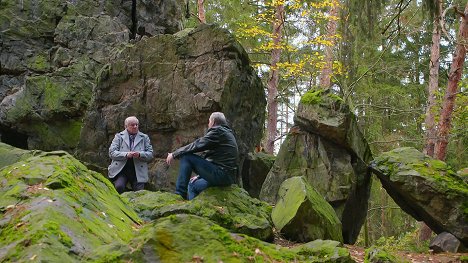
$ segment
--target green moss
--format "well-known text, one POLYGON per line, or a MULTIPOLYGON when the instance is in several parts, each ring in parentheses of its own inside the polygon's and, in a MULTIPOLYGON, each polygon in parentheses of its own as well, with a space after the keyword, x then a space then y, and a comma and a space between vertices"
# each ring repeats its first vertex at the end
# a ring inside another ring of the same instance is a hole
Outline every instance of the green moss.
POLYGON ((308 90, 301 98, 300 103, 306 104, 310 105, 319 104, 322 100, 321 96, 323 92, 323 90, 308 90))
POLYGON ((49 70, 50 68, 50 64, 47 57, 46 58, 45 54, 38 54, 30 59, 28 62, 28 66, 31 70, 35 71, 44 72, 49 70))
POLYGON ((367 263, 373 262, 388 263, 405 263, 410 262, 399 258, 398 258, 386 251, 380 248, 375 247, 371 247, 367 249, 366 250, 365 258, 364 262, 367 263))

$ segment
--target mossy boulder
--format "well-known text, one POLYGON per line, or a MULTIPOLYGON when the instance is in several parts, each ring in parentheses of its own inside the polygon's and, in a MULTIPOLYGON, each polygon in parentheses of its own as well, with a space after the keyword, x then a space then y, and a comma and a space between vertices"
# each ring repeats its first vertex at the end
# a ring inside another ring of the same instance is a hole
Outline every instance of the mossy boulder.
POLYGON ((378 247, 373 246, 365 250, 365 261, 363 262, 370 263, 409 263, 410 261, 402 259, 403 258, 398 257, 383 249, 378 247))
MULTIPOLYGON (((77 153, 81 160, 100 168, 104 173, 109 163, 108 154, 108 147, 115 134, 123 129, 123 123, 127 116, 134 115, 139 118, 141 130, 149 135, 152 141, 155 159, 149 164, 149 189, 170 191, 174 189, 177 176, 177 165, 168 168, 164 161, 168 153, 204 135, 210 114, 215 111, 223 111, 235 133, 239 149, 240 172, 245 156, 260 142, 265 116, 264 112, 266 103, 263 86, 260 79, 250 65, 248 55, 232 35, 226 30, 213 25, 202 24, 192 29, 186 29, 171 35, 159 35, 142 39, 138 42, 129 44, 118 52, 112 54, 112 59, 99 73, 94 97, 85 118, 77 153)), ((239 175, 238 184, 242 181, 239 175)))
POLYGON ((261 188, 265 180, 267 175, 272 167, 276 157, 273 155, 261 152, 250 152, 247 156, 243 164, 242 175, 243 188, 246 189, 250 196, 257 198, 259 197, 261 188))
POLYGON ((295 126, 291 128, 287 137, 281 146, 277 158, 264 183, 260 192, 260 199, 274 204, 278 199, 278 191, 282 181, 295 176, 304 176, 309 184, 313 186, 333 207, 342 224, 343 239, 345 243, 352 244, 356 241, 367 214, 368 199, 370 195, 371 177, 367 167, 372 158, 370 149, 357 124, 355 115, 351 112, 347 104, 331 90, 319 90, 313 89, 303 94, 294 118, 295 126))
POLYGON ((0 172, 0 262, 21 262, 30 261, 53 262, 72 262, 91 261, 95 259, 93 255, 97 249, 112 243, 126 244, 134 237, 133 229, 139 225, 141 221, 136 213, 122 200, 108 180, 98 173, 89 170, 81 163, 65 152, 59 151, 39 154, 3 167, 0 172))
POLYGON ((372 163, 372 170, 377 175, 385 189, 398 205, 406 212, 411 215, 417 220, 424 221, 435 233, 449 232, 458 238, 466 247, 468 244, 468 184, 450 168, 447 164, 442 161, 434 159, 426 155, 411 147, 399 148, 380 154, 372 163))
POLYGON ((266 243, 242 234, 234 234, 222 227, 205 218, 194 215, 178 214, 159 219, 141 229, 138 237, 131 241, 127 247, 110 247, 108 251, 113 251, 115 257, 105 260, 116 262, 241 262, 354 262, 351 258, 348 251, 335 243, 318 241, 309 243, 290 249, 280 247, 272 244, 266 243))
POLYGON ((177 195, 171 193, 142 191, 125 193, 124 196, 129 199, 129 202, 141 217, 147 220, 152 220, 174 214, 192 214, 205 217, 228 229, 233 232, 245 234, 262 240, 271 241, 273 238, 273 232, 270 217, 271 211, 271 207, 267 204, 256 199, 250 197, 246 191, 236 186, 228 187, 211 187, 204 191, 194 199, 190 201, 184 201, 177 195))
POLYGON ((281 186, 279 192, 279 198, 272 212, 272 220, 277 230, 289 239, 301 242, 306 242, 318 239, 329 239, 343 242, 341 230, 341 223, 331 205, 312 187, 311 187, 303 177, 293 177, 284 181, 281 186))
POLYGON ((41 153, 40 151, 32 151, 20 149, 0 142, 0 169, 1 169, 6 166, 28 158, 41 153))
POLYGON ((96 83, 98 72, 113 58, 112 54, 118 52, 134 38, 134 42, 145 36, 174 33, 182 29, 182 20, 186 9, 185 0, 140 1, 137 5, 132 6, 132 1, 118 1, 108 0, 100 1, 88 0, 72 1, 50 0, 27 1, 3 0, 0 4, 0 29, 1 35, 0 66, 0 123, 3 132, 10 136, 3 136, 2 141, 22 148, 48 150, 66 150, 74 153, 79 140, 83 117, 93 94, 93 87, 96 83), (15 137, 19 133, 23 136, 15 137))

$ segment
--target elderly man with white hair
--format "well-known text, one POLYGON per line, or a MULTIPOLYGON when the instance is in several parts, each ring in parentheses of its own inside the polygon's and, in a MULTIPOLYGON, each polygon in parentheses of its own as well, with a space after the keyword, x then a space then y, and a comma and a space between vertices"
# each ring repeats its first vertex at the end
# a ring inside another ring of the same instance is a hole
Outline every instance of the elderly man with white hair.
POLYGON ((208 125, 208 129, 204 136, 187 145, 180 148, 167 155, 166 162, 170 165, 174 159, 180 159, 180 165, 179 172, 176 184, 176 194, 180 195, 185 199, 191 200, 207 187, 214 186, 227 186, 235 183, 237 173, 238 161, 238 146, 232 130, 228 127, 226 119, 223 113, 219 112, 215 112, 210 115, 208 125), (191 178, 191 177, 193 171, 198 176, 191 178), (201 153, 201 155, 194 154, 201 153))
POLYGON ((108 168, 108 175, 113 182, 116 189, 119 193, 123 193, 126 188, 127 182, 130 182, 133 191, 143 190, 145 184, 148 180, 148 167, 147 163, 153 158, 153 149, 150 141, 149 136, 139 131, 139 120, 134 116, 130 116, 124 121, 125 130, 122 131, 116 134, 109 148, 109 155, 112 161, 108 168))

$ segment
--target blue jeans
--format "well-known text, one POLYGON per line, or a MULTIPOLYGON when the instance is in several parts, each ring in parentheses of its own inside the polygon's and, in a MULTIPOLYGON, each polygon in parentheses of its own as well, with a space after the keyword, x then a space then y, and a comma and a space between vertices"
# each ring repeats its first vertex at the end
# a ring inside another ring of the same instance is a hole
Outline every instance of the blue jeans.
POLYGON ((210 186, 228 186, 234 183, 234 182, 230 175, 226 173, 218 166, 195 154, 185 154, 181 156, 180 161, 179 174, 176 183, 176 193, 187 199, 188 186, 192 172, 198 175, 200 178, 193 182, 191 186, 192 193, 191 194, 192 199, 202 191, 210 186))
POLYGON ((188 185, 188 200, 192 200, 194 198, 204 190, 209 187, 209 183, 204 179, 200 177, 199 177, 194 180, 190 180, 189 184, 188 185))

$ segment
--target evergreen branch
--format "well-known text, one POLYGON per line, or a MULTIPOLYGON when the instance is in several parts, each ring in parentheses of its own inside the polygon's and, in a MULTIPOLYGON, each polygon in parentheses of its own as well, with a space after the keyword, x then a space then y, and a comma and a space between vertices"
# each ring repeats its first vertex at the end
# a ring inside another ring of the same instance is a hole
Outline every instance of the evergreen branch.
POLYGON ((384 35, 387 30, 388 30, 395 20, 395 19, 399 19, 397 21, 398 29, 397 31, 399 32, 401 27, 400 24, 400 17, 402 12, 407 8, 411 1, 411 0, 407 2, 405 6, 402 9, 402 5, 404 1, 405 0, 402 0, 397 4, 398 8, 398 12, 387 25, 384 29, 381 34, 384 35))
POLYGON ((389 110, 397 112, 405 112, 410 113, 414 112, 419 113, 423 110, 421 109, 405 110, 393 108, 388 106, 375 105, 371 104, 357 104, 356 103, 355 108, 362 107, 370 107, 380 109, 389 110))
POLYGON ((398 139, 386 141, 376 141, 368 142, 368 144, 383 144, 399 142, 420 142, 425 140, 422 138, 420 139, 398 139))
MULTIPOLYGON (((399 34, 395 34, 389 41, 387 45, 384 48, 379 56, 371 66, 360 76, 354 81, 350 85, 350 89, 348 93, 346 95, 344 99, 344 101, 348 101, 349 97, 352 93, 356 85, 362 78, 366 76, 368 72, 380 63, 381 59, 387 50, 389 49, 390 45, 393 41, 398 35, 399 34)), ((413 15, 407 22, 405 25, 409 24, 416 15, 418 11, 419 10, 416 10, 413 15)))

